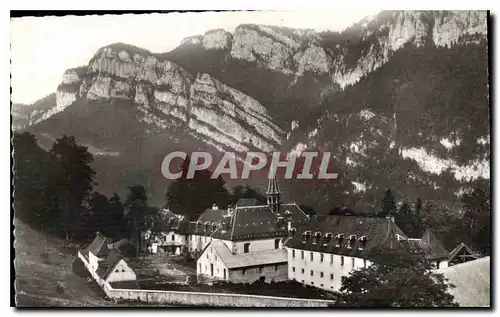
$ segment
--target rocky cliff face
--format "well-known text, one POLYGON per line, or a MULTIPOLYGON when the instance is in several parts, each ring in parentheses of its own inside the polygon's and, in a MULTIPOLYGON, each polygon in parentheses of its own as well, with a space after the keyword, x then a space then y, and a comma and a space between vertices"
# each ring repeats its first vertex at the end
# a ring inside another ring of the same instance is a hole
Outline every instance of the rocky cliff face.
POLYGON ((233 59, 256 63, 260 66, 289 75, 300 76, 307 71, 317 74, 330 74, 332 83, 344 87, 354 84, 362 77, 386 63, 392 54, 408 44, 418 47, 430 43, 437 46, 450 46, 469 35, 487 35, 486 11, 393 11, 380 14, 363 20, 342 32, 333 34, 337 39, 329 43, 328 38, 332 36, 331 32, 319 33, 312 30, 302 30, 260 25, 239 25, 232 36, 221 30, 201 36, 187 38, 182 42, 193 44, 202 43, 206 49, 229 49, 229 54, 233 59), (364 45, 356 44, 364 41, 364 45), (221 43, 210 45, 206 43, 221 43))
MULTIPOLYGON (((167 130, 172 127, 187 127, 186 132, 221 149, 242 152, 257 149, 267 151, 273 150, 280 144, 284 132, 272 122, 264 106, 252 98, 226 85, 206 74, 194 76, 175 63, 157 58, 151 53, 127 45, 110 45, 99 50, 91 60, 82 75, 73 70, 66 71, 57 92, 57 106, 44 114, 44 119, 63 110, 77 99, 102 101, 127 100, 139 107, 144 115, 140 120, 150 123, 167 130)), ((228 44, 228 34, 217 30, 206 34, 203 44, 210 48, 223 47, 228 44)))

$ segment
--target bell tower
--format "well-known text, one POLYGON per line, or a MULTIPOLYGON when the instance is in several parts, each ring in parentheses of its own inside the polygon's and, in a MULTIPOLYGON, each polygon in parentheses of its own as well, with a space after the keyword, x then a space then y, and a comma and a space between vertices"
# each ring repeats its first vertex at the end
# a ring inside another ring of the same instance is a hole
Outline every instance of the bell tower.
POLYGON ((280 190, 277 182, 275 178, 270 178, 268 184, 268 188, 266 192, 268 205, 274 214, 278 214, 279 213, 280 205, 280 195, 281 191, 280 190))

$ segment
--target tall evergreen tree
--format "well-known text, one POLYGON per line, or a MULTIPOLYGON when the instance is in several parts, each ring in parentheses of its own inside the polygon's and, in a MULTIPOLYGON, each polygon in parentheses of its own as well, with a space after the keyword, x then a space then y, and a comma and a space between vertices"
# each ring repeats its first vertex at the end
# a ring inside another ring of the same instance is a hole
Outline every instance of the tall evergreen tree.
POLYGON ((394 216, 396 212, 396 205, 394 199, 394 197, 390 188, 388 188, 385 192, 384 196, 382 200, 382 206, 381 211, 378 216, 394 216))
POLYGON ((84 206, 91 193, 94 182, 93 180, 95 173, 91 166, 93 158, 92 154, 88 152, 87 147, 78 145, 74 138, 65 135, 61 138, 57 139, 50 150, 51 166, 49 185, 51 187, 50 194, 54 198, 58 205, 53 207, 59 209, 61 216, 61 228, 64 233, 67 241, 72 238, 79 226, 84 206))
POLYGON ((125 204, 127 220, 128 220, 128 231, 133 237, 136 243, 136 256, 138 256, 140 251, 141 236, 141 232, 144 227, 148 210, 147 201, 147 196, 145 188, 141 185, 129 186, 129 192, 125 204))

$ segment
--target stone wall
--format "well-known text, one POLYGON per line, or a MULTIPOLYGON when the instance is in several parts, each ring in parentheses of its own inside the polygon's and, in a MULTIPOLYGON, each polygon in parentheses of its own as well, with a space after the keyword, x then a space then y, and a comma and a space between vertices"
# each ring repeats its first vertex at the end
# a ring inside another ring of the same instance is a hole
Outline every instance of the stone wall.
POLYGON ((125 289, 114 289, 106 282, 103 288, 107 296, 115 300, 136 300, 147 303, 156 304, 172 304, 202 306, 233 307, 326 307, 334 301, 323 300, 301 299, 252 295, 235 294, 215 293, 188 292, 170 291, 139 290, 125 289))
POLYGON ((283 281, 288 279, 288 267, 287 263, 282 263, 280 264, 265 265, 258 267, 253 267, 244 269, 245 272, 243 274, 243 269, 238 269, 230 270, 229 275, 229 281, 236 283, 251 283, 260 279, 258 278, 265 277, 265 282, 278 281, 283 281))

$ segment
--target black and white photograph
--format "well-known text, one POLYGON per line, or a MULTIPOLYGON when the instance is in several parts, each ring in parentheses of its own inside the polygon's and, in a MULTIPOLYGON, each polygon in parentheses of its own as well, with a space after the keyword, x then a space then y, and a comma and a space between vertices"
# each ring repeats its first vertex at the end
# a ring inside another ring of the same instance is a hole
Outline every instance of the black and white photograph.
POLYGON ((10 11, 11 221, 13 257, 11 268, 14 307, 212 308, 245 307, 323 308, 491 308, 492 212, 490 173, 492 140, 492 12, 485 10, 345 10, 93 12, 81 13, 10 11))

